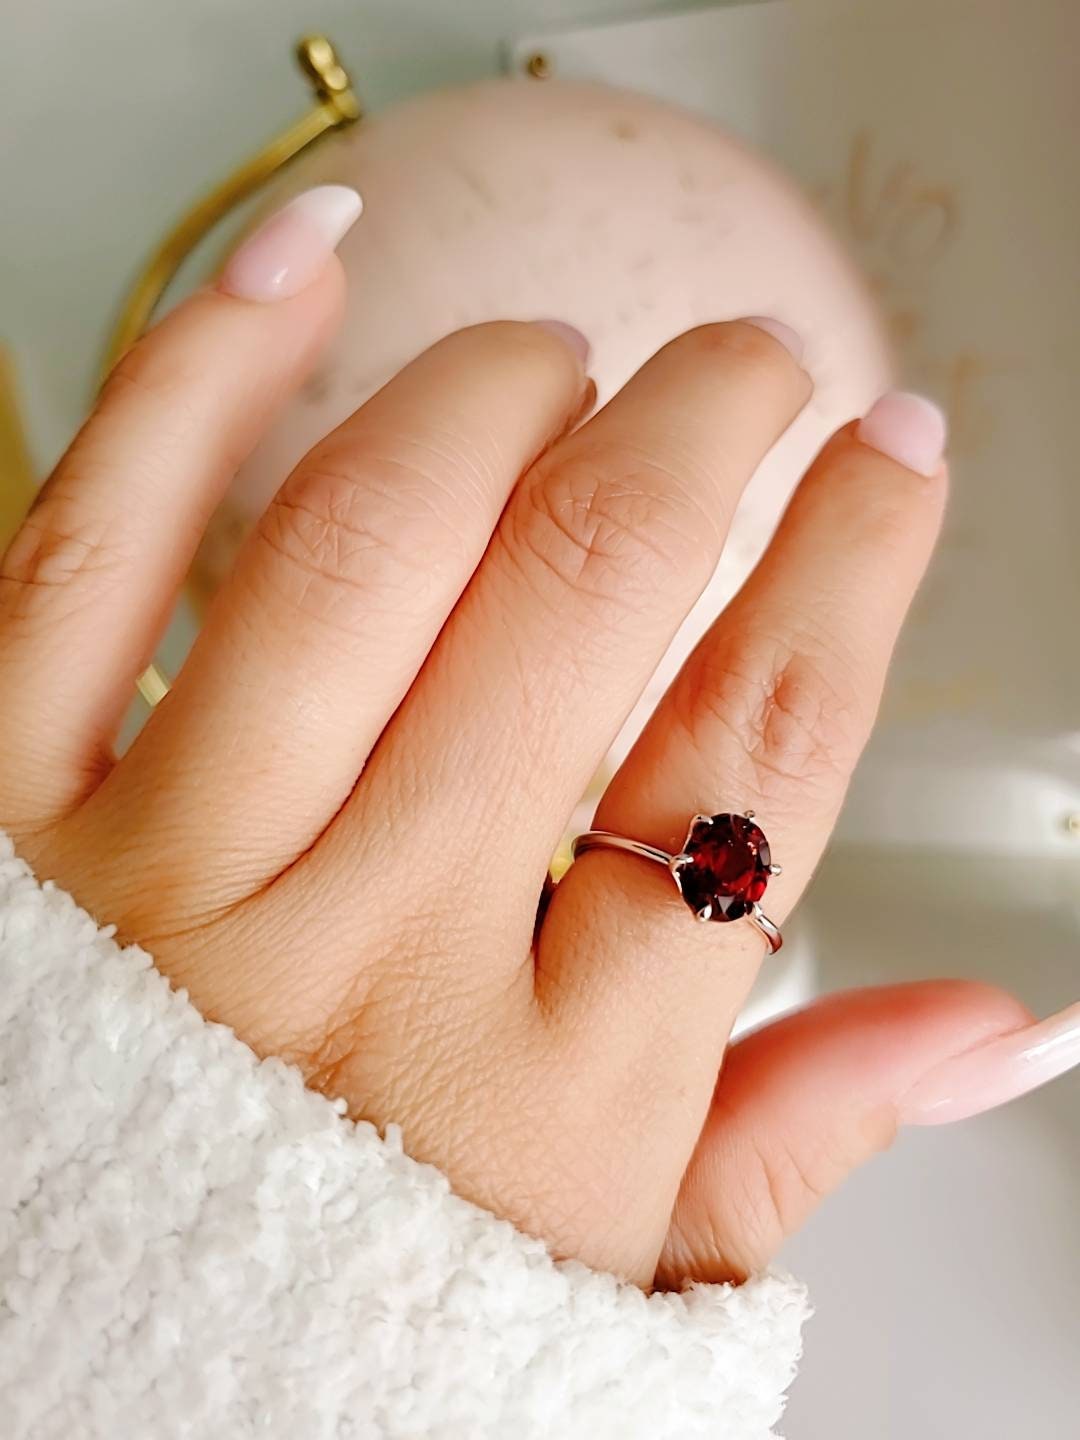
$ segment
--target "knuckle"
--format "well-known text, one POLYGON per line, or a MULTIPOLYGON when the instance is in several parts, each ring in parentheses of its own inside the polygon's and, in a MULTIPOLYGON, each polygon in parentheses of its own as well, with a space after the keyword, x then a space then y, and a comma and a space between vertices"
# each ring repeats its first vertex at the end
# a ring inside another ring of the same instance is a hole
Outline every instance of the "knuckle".
POLYGON ((844 1177, 850 1167, 824 1143, 802 1135, 795 1137, 753 1137, 743 1148, 745 1163, 742 1184, 734 1188, 725 1230, 731 1237, 731 1250, 740 1255, 740 1268, 749 1275, 769 1264, 787 1236, 795 1232, 844 1177))
POLYGON ((676 589, 680 594, 702 588, 711 574, 720 543, 716 523, 693 498, 689 489, 647 457, 622 449, 581 446, 573 456, 557 462, 541 461, 525 486, 522 505, 512 507, 508 541, 519 564, 555 581, 557 596, 568 587, 604 603, 641 614, 643 604, 654 600, 658 588, 676 589))
POLYGON ((745 773, 756 794, 790 803, 793 788, 833 791, 838 783, 845 783, 858 755, 870 721, 859 699, 860 686, 850 683, 851 665, 843 656, 818 653, 808 644, 796 650, 758 635, 699 651, 677 680, 673 695, 676 717, 697 748, 715 754, 718 726, 730 742, 731 764, 745 773))
POLYGON ((800 1228, 814 1210, 866 1159, 891 1147, 899 1130, 894 1116, 878 1108, 845 1107, 818 1130, 755 1136, 750 1145, 748 1193, 767 1218, 767 1228, 781 1240, 800 1228))
POLYGON ((749 1189, 756 1213, 768 1217, 766 1229, 780 1240, 803 1221, 808 1211, 821 1202, 842 1177, 825 1150, 802 1138, 795 1144, 769 1142, 755 1147, 756 1166, 752 1168, 749 1189))
POLYGON ((842 1178, 825 1154, 787 1144, 783 1139, 763 1143, 760 1136, 743 1136, 729 1140, 728 1184, 680 1227, 675 1255, 682 1273, 711 1278, 720 1276, 743 1280, 766 1267, 781 1248, 786 1237, 797 1229, 819 1202, 842 1178))
POLYGON ((157 342, 157 336, 152 332, 133 345, 121 358, 106 379, 98 404, 98 412, 103 414, 132 396, 150 406, 155 412, 154 424, 160 435, 163 426, 167 434, 189 434, 202 423, 195 400, 205 381, 202 367, 194 371, 172 348, 166 353, 157 342))
POLYGON ((105 518, 57 492, 31 512, 4 555, 0 573, 6 619, 13 621, 29 620, 47 603, 50 621, 58 619, 56 605, 69 595, 72 608, 85 602, 85 582, 92 582, 96 590, 107 589, 123 581, 131 558, 122 536, 122 527, 108 524, 105 518))
POLYGON ((665 1249, 663 1276, 665 1283, 677 1285, 687 1278, 711 1281, 733 1279, 740 1282, 765 1267, 781 1247, 786 1233, 783 1205, 788 1204, 782 1176, 769 1155, 736 1131, 722 1141, 725 1183, 721 1189, 698 1193, 695 1203, 678 1207, 665 1249))
POLYGON ((723 1143, 724 1172, 729 1182, 697 1204, 677 1212, 664 1257, 664 1276, 666 1280, 735 1278, 741 1280, 767 1267, 787 1237, 799 1229, 818 1206, 870 1154, 888 1148, 898 1131, 894 1120, 847 1113, 840 1124, 825 1126, 818 1132, 748 1132, 735 1125, 723 1143))
POLYGON ((378 612, 412 610, 436 592, 448 570, 460 564, 464 545, 461 527, 454 527, 440 502, 440 486, 408 463, 379 456, 343 459, 329 454, 287 484, 265 512, 256 531, 256 544, 271 551, 280 563, 271 569, 289 604, 326 619, 356 610, 357 592, 374 602, 378 612))

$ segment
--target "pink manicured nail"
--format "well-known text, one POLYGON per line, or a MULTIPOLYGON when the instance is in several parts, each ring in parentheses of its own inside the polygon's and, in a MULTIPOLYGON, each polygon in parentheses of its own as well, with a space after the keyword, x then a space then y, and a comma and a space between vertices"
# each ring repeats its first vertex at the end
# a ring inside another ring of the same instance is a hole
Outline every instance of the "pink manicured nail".
POLYGON ((541 319, 532 323, 557 337, 571 349, 584 365, 588 363, 591 355, 591 345, 587 337, 579 330, 566 322, 550 319, 541 319))
POLYGON ((1080 1063, 1080 1002, 1045 1020, 987 1042, 946 1061, 927 1073, 898 1103, 900 1122, 913 1125, 931 1125, 963 1119, 1001 1105, 1058 1077, 1080 1063))
POLYGON ((856 435, 862 443, 876 450, 916 473, 929 476, 936 472, 942 460, 947 434, 947 422, 943 411, 929 399, 910 392, 892 391, 879 398, 858 425, 856 435))
POLYGON ((802 338, 794 329, 782 322, 773 318, 764 316, 743 317, 742 323, 748 324, 766 332, 779 341, 797 361, 801 361, 804 351, 804 343, 802 338))
POLYGON ((237 298, 266 302, 292 297, 308 286, 320 272, 337 245, 362 213, 362 199, 354 189, 338 185, 325 185, 303 192, 264 222, 230 258, 219 281, 218 289, 237 298))

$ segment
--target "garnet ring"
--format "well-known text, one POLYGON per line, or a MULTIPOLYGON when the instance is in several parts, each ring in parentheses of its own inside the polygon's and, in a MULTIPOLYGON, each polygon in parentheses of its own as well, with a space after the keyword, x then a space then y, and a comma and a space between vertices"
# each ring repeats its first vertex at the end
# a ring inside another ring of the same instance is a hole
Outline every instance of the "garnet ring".
POLYGON ((727 922, 747 918, 765 938, 772 954, 782 947, 781 931, 762 911, 759 903, 771 877, 781 873, 780 867, 771 863, 771 850, 765 834, 754 822, 754 811, 743 814, 694 815, 681 850, 674 855, 653 846, 608 831, 590 830, 576 837, 571 850, 575 859, 590 849, 607 848, 628 853, 664 865, 672 875, 684 900, 700 922, 727 922))

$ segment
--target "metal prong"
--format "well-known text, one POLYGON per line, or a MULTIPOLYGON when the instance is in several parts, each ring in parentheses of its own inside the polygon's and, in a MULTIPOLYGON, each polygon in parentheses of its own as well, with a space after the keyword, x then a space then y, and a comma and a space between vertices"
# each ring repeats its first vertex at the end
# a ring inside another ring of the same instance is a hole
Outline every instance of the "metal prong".
POLYGON ((700 824, 710 824, 712 819, 711 815, 695 814, 692 819, 691 824, 692 827, 700 824))
POLYGON ((755 810, 748 810, 744 812, 745 818, 752 820, 755 818, 756 814, 755 810))
POLYGON ((782 866, 775 864, 771 864, 769 867, 769 873, 773 876, 780 876, 783 872, 782 866))
POLYGON ((765 938, 768 944, 770 953, 774 954, 781 949, 783 942, 782 934, 776 925, 763 913, 760 904, 754 903, 747 917, 765 938))
POLYGON ((701 922, 707 922, 711 920, 713 911, 713 907, 711 903, 707 903, 696 911, 696 919, 701 922))
POLYGON ((669 868, 673 874, 688 864, 692 862, 692 857, 683 852, 670 857, 669 868))

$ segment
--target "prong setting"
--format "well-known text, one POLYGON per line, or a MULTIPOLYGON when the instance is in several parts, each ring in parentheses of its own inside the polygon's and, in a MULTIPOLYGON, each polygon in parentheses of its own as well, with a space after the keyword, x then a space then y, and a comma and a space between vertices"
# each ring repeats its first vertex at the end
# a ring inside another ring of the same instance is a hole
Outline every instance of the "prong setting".
POLYGON ((779 928, 766 916, 759 903, 754 903, 748 913, 748 917, 759 932, 766 940, 771 954, 775 954, 782 948, 783 938, 779 928))
POLYGON ((665 866, 686 905, 699 923, 748 920, 763 936, 774 954, 783 944, 780 930, 762 911, 760 901, 770 879, 782 873, 782 866, 773 863, 768 838, 754 822, 755 811, 749 810, 741 814, 693 815, 681 848, 674 855, 658 847, 610 831, 592 830, 575 837, 571 848, 575 860, 590 849, 604 847, 627 853, 665 866))

